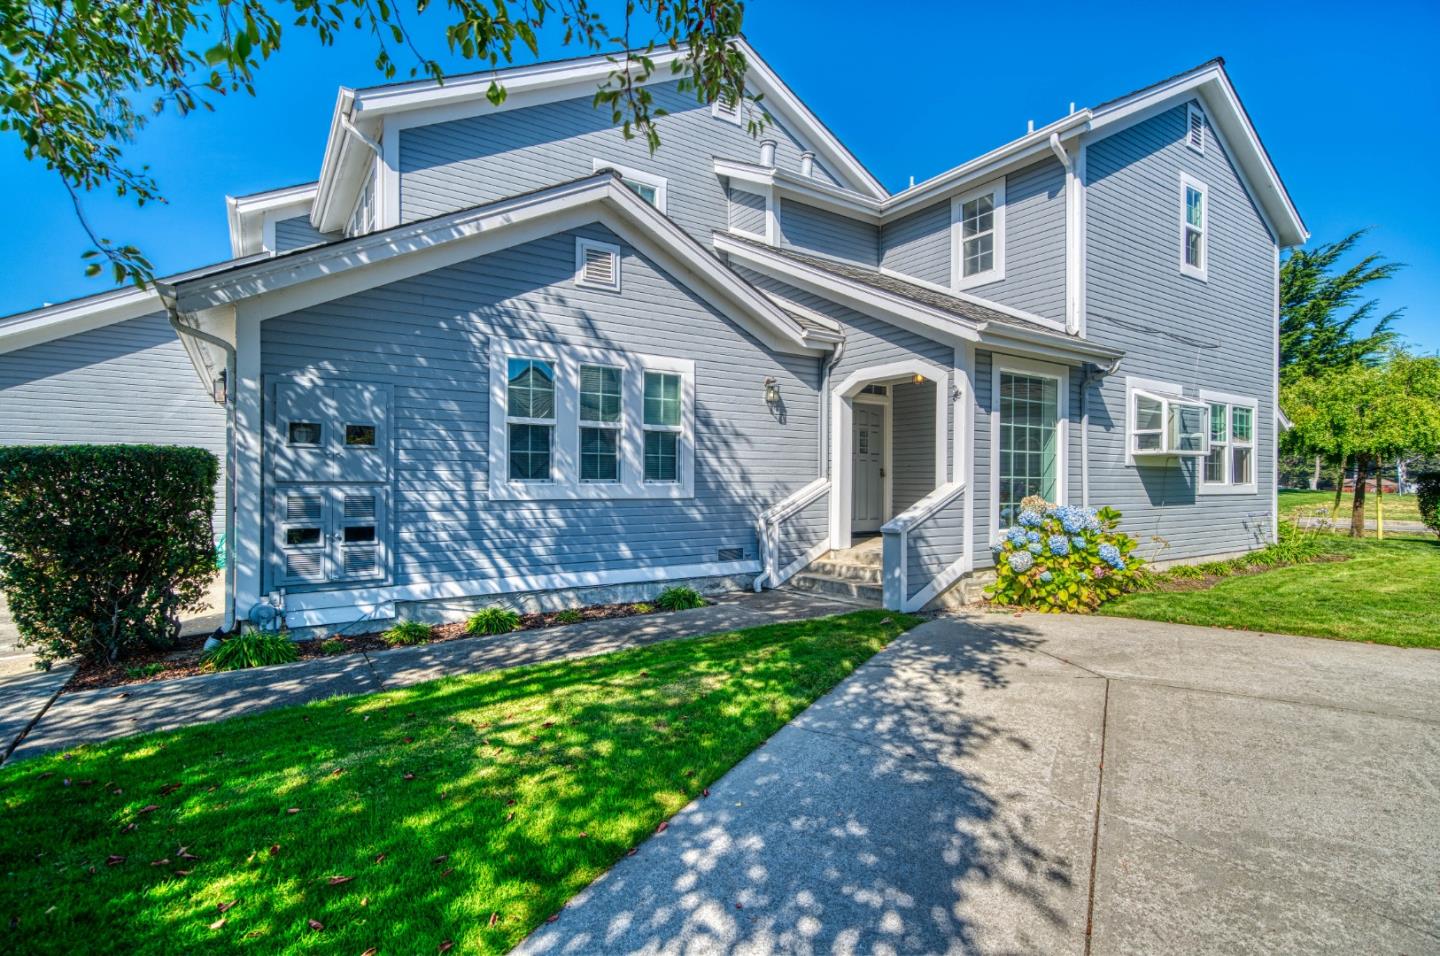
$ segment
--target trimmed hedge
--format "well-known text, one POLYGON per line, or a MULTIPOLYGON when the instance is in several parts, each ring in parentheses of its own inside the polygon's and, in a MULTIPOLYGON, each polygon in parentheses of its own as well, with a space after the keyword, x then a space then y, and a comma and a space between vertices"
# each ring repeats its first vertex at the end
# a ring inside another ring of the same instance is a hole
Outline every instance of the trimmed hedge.
POLYGON ((114 661, 136 646, 168 646, 178 635, 180 613, 203 607, 206 590, 216 564, 211 518, 218 464, 214 455, 202 449, 140 445, 71 445, 0 447, 0 590, 4 590, 23 643, 35 649, 43 666, 73 656, 114 661))
POLYGON ((1415 477, 1419 509, 1422 520, 1429 529, 1440 536, 1440 471, 1422 472, 1415 477))

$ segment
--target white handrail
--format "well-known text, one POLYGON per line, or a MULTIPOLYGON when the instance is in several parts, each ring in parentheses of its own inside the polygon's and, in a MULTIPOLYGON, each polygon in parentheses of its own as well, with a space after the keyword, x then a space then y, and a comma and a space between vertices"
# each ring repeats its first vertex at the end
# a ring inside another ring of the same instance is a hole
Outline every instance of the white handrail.
POLYGON ((829 490, 831 480, 825 476, 814 480, 771 507, 761 512, 757 518, 756 527, 757 538, 761 552, 762 572, 754 581, 754 590, 759 593, 768 582, 774 587, 781 583, 778 565, 779 535, 780 523, 797 513, 829 490))
POLYGON ((962 554, 944 573, 912 597, 908 587, 908 539, 911 531, 937 513, 965 490, 965 482, 951 482, 937 488, 880 528, 885 537, 883 590, 885 607, 892 610, 912 611, 921 607, 958 577, 957 569, 963 571, 966 555, 962 554))

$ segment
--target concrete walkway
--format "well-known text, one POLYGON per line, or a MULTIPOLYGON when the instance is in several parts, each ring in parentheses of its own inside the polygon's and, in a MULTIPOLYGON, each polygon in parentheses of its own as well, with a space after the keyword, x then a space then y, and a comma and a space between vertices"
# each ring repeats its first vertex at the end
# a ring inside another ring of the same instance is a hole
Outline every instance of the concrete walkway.
POLYGON ((520 946, 519 953, 1277 953, 1440 953, 1440 653, 1103 618, 978 615, 932 620, 897 641, 749 756, 689 807, 520 946))
POLYGON ((388 690, 446 676, 603 653, 674 639, 855 610, 856 606, 808 595, 773 590, 762 594, 730 594, 703 608, 528 631, 500 637, 469 638, 430 645, 306 660, 293 664, 62 694, 49 703, 62 681, 39 681, 33 672, 0 679, 0 754, 13 745, 12 760, 139 732, 172 729, 338 695, 388 690), (18 744, 13 741, 49 702, 48 708, 18 744))

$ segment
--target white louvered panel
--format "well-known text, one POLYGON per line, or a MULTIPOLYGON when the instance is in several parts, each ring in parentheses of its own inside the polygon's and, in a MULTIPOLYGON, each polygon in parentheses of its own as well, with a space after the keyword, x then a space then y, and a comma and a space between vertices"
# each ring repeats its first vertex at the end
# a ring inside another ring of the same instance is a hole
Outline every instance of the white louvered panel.
POLYGON ((379 552, 377 546, 366 546, 362 547, 348 546, 343 549, 344 575, 349 576, 356 576, 374 573, 379 568, 379 552))
POLYGON ((584 270, 586 281, 599 285, 612 286, 616 285, 616 275, 617 265, 615 255, 608 250, 591 246, 585 249, 584 270))
POLYGON ((287 578, 315 578, 322 574, 324 558, 323 552, 318 551, 292 551, 285 554, 287 578))
POLYGON ((344 498, 344 506, 343 511, 344 519, 348 522, 374 521, 376 514, 376 499, 374 494, 346 494, 344 498))
POLYGON ((1192 110, 1189 114, 1189 131, 1190 145, 1197 149, 1203 151, 1205 143, 1204 114, 1197 110, 1192 110))
POLYGON ((322 497, 317 494, 302 494, 292 493, 287 495, 286 501, 285 520, 290 523, 305 524, 315 524, 320 522, 322 513, 323 503, 322 497))

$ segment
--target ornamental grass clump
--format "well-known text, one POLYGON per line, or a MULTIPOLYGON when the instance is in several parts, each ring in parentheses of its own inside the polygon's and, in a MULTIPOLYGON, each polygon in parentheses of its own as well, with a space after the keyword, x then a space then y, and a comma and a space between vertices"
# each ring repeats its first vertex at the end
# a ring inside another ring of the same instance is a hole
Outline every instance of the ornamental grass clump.
POLYGON ((1092 509, 1050 504, 1038 498, 1025 498, 1015 526, 1002 531, 994 549, 997 579, 985 592, 993 603, 1050 612, 1089 613, 1107 601, 1136 587, 1143 561, 1132 553, 1137 544, 1133 538, 1116 530, 1121 514, 1111 508, 1092 509))

